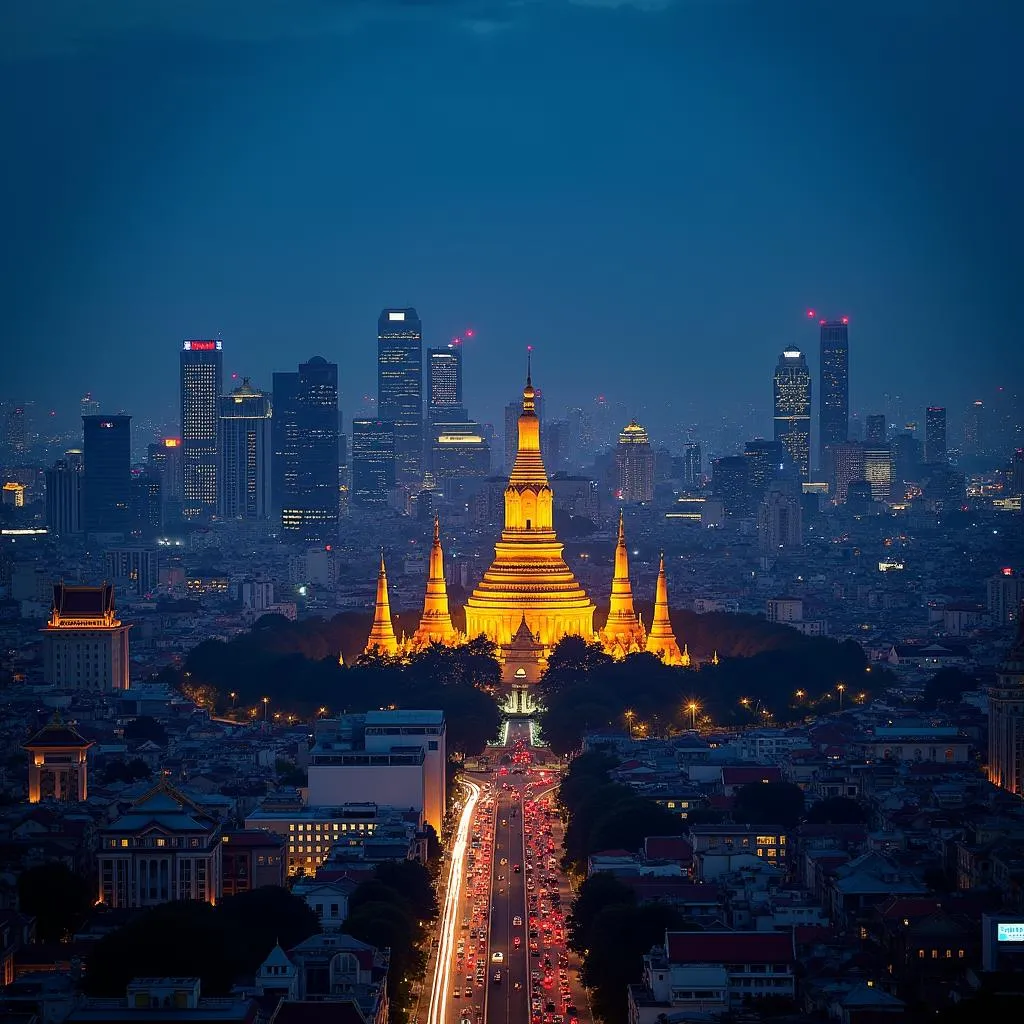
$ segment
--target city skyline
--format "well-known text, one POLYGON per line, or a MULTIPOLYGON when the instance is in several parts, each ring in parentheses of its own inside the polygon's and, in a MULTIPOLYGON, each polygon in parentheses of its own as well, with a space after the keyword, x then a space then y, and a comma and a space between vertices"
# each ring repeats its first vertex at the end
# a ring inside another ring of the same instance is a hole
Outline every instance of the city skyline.
POLYGON ((800 4, 472 5, 498 9, 490 33, 466 25, 458 4, 382 3, 344 33, 302 1, 272 23, 260 4, 250 9, 251 35, 215 16, 164 13, 129 26, 110 11, 78 26, 75 47, 54 46, 28 13, 14 11, 0 65, 11 98, 7 136, 23 158, 4 167, 8 195, 18 195, 3 265, 10 337, 6 397, 67 409, 88 389, 118 412, 135 398, 134 380, 148 380, 147 404, 162 406, 174 395, 161 352, 174 338, 222 336, 232 347, 228 368, 268 388, 271 373, 314 349, 342 367, 342 407, 354 416, 361 395, 374 393, 374 365, 362 357, 375 309, 414 304, 424 320, 424 344, 442 346, 471 326, 478 336, 466 350, 466 388, 478 419, 497 420, 526 343, 536 344, 548 392, 571 406, 608 389, 613 360, 617 397, 640 415, 640 404, 712 406, 711 394, 764 407, 763 366, 787 345, 815 348, 803 312, 850 317, 855 347, 851 407, 869 409, 893 379, 912 408, 943 404, 953 412, 1024 375, 1013 289, 1022 259, 1012 245, 1022 210, 1007 169, 1019 165, 1021 141, 1001 127, 1011 119, 1011 56, 996 58, 1022 13, 983 4, 969 14, 908 2, 891 5, 884 39, 864 10, 803 10, 800 4), (368 173, 350 153, 387 151, 398 125, 420 157, 368 173), (169 112, 158 124, 131 132, 141 102, 169 112), (613 54, 622 67, 624 88, 612 90, 599 71, 613 54), (29 95, 13 86, 35 72, 39 86, 29 95), (385 84, 372 75, 381 60, 396 70, 385 84), (913 67, 888 58, 890 50, 915 53, 913 67), (42 350, 52 355, 44 378, 33 361, 42 350), (44 142, 32 128, 37 117, 52 123, 44 142), (92 116, 107 126, 99 134, 83 131, 92 116), (829 40, 828 70, 819 59, 821 39, 829 40), (768 164, 747 159, 753 146, 768 164), (640 342, 650 360, 631 356, 640 342))

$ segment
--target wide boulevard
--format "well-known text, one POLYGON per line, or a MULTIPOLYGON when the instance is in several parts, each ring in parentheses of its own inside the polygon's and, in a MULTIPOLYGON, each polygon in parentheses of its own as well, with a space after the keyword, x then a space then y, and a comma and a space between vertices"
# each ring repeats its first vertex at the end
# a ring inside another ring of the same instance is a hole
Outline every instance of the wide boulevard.
POLYGON ((446 892, 437 936, 427 1024, 578 1024, 590 1024, 584 993, 579 984, 577 960, 567 950, 564 918, 571 894, 559 870, 561 827, 553 818, 551 795, 558 779, 555 773, 536 766, 528 721, 509 723, 505 747, 492 751, 493 769, 463 778, 466 798, 451 840, 446 892))

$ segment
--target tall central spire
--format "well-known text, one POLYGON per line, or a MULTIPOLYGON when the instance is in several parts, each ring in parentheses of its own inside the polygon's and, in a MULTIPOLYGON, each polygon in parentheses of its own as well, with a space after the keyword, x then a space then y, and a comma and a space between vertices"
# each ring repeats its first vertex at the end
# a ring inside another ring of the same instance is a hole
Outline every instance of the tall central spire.
POLYGON ((664 553, 661 553, 656 588, 654 612, 650 630, 647 635, 646 651, 661 655, 665 663, 671 665, 684 665, 684 658, 674 635, 670 619, 664 558, 664 553))
POLYGON ((628 563, 628 551, 626 546, 623 514, 620 509, 619 524, 608 618, 601 635, 606 651, 616 657, 623 657, 627 654, 643 650, 646 642, 646 634, 635 612, 628 563))
POLYGON ((394 656, 398 651, 398 643, 391 618, 386 569, 382 549, 378 577, 374 619, 365 649, 366 654, 376 653, 394 656))
POLYGON ((434 642, 450 645, 457 643, 459 636, 452 623, 450 613, 446 581, 444 570, 444 557, 440 539, 439 518, 435 515, 433 539, 431 547, 423 613, 413 640, 414 646, 424 646, 434 642))

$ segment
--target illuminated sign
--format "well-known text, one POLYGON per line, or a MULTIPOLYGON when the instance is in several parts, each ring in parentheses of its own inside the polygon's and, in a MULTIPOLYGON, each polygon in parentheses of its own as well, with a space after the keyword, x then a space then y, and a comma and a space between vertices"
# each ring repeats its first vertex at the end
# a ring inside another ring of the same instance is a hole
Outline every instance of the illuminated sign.
POLYGON ((222 342, 219 340, 187 340, 183 342, 183 351, 218 351, 222 350, 222 342))
POLYGON ((1001 570, 1002 575, 1008 577, 1013 575, 1014 571, 1011 567, 1003 567, 1001 570))
POLYGON ((783 352, 784 358, 799 358, 801 354, 800 350, 790 349, 783 352))
POLYGON ((181 439, 175 438, 165 438, 163 442, 165 448, 176 448, 180 446, 182 442, 181 439))
POLYGON ((1024 942, 1024 922, 1015 922, 1011 923, 997 922, 997 942, 1009 942, 1020 943, 1024 942))
POLYGON ((389 321, 405 321, 405 315, 404 311, 390 311, 388 316, 389 321))

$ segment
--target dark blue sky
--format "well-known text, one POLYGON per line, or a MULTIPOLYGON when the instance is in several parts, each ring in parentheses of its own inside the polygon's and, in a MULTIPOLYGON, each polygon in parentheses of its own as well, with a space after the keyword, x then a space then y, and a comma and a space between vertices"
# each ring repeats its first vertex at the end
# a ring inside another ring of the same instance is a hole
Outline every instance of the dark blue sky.
POLYGON ((804 344, 816 365, 816 335, 802 316, 806 308, 850 316, 854 406, 874 412, 885 390, 958 409, 969 399, 1024 379, 1020 312, 1024 95, 1018 68, 1024 5, 1017 0, 462 0, 103 0, 18 0, 0 12, 0 130, 4 141, 2 281, 6 398, 35 398, 71 411, 84 389, 139 416, 175 394, 178 340, 223 332, 229 367, 269 385, 269 374, 318 352, 341 363, 343 405, 349 414, 375 383, 375 325, 382 305, 416 305, 433 344, 473 325, 478 335, 467 352, 467 399, 477 416, 493 416, 519 384, 525 343, 535 344, 537 373, 556 411, 601 391, 651 413, 668 399, 709 411, 748 401, 768 407, 772 369, 784 344, 804 344))

